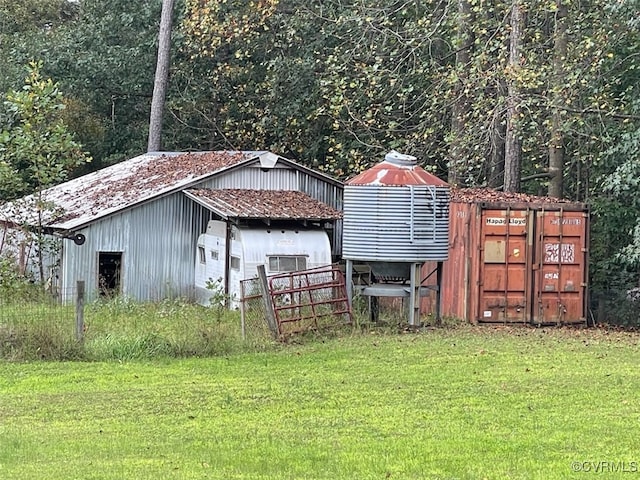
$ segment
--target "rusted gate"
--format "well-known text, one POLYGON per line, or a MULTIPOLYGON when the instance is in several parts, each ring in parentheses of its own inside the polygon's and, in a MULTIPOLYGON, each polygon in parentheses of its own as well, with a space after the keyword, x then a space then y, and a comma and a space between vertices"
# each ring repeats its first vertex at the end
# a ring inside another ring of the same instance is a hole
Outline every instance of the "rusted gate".
POLYGON ((241 281, 241 296, 240 300, 243 336, 264 330, 267 325, 273 336, 282 337, 302 331, 334 327, 339 325, 352 323, 352 315, 348 301, 344 274, 338 266, 330 265, 323 267, 301 271, 291 272, 267 276, 263 266, 258 267, 259 277, 241 281))
POLYGON ((278 335, 282 336, 307 330, 333 326, 346 323, 351 323, 352 319, 347 296, 345 277, 338 266, 329 266, 313 269, 279 274, 268 277, 268 283, 278 335))

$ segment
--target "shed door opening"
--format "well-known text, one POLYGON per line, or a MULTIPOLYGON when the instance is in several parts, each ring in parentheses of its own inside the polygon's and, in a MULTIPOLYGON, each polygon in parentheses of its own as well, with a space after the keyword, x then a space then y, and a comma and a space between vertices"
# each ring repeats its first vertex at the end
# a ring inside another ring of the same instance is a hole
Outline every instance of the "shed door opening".
POLYGON ((111 296, 119 294, 121 290, 121 278, 122 252, 98 252, 98 284, 100 295, 105 296, 111 296))

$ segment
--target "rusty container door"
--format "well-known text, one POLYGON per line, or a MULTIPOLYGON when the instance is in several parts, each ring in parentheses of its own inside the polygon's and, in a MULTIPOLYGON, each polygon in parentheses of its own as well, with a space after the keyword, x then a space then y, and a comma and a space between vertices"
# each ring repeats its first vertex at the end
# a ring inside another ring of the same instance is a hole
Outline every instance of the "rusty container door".
POLYGON ((532 322, 536 324, 565 323, 581 323, 586 321, 587 254, 588 213, 584 211, 567 211, 560 209, 555 211, 541 210, 536 212, 536 246, 534 256, 534 306, 532 322))
POLYGON ((531 321, 530 297, 532 249, 531 240, 531 211, 527 209, 482 209, 480 244, 479 309, 476 318, 482 322, 522 323, 531 321))

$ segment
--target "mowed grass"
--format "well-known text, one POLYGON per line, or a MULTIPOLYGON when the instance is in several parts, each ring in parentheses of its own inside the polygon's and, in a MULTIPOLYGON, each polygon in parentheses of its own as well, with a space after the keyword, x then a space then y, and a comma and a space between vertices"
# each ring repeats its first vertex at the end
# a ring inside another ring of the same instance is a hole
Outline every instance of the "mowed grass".
POLYGON ((586 478, 599 467, 598 478, 620 478, 622 469, 632 474, 640 459, 640 353, 637 334, 599 330, 542 329, 497 329, 486 327, 465 327, 396 335, 367 332, 339 338, 314 338, 257 353, 235 354, 227 357, 84 363, 0 363, 0 479, 14 479, 518 479, 586 478))

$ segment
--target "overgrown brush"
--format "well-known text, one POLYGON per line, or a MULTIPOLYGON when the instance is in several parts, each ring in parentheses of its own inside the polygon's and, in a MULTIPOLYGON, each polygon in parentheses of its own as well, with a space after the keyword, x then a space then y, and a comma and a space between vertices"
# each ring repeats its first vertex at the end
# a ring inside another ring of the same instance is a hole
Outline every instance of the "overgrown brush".
MULTIPOLYGON (((243 337, 239 312, 208 308, 180 299, 167 300, 156 303, 139 303, 122 295, 110 298, 101 298, 86 305, 84 311, 84 328, 82 341, 76 339, 75 306, 54 304, 51 300, 8 304, 0 304, 0 358, 13 361, 48 360, 121 361, 166 358, 209 357, 244 352, 264 351, 273 348, 276 343, 265 323, 260 326, 252 325, 243 337)), ((390 310, 383 313, 377 323, 371 323, 366 312, 355 312, 353 325, 341 326, 290 336, 284 340, 289 343, 305 343, 311 341, 323 341, 334 336, 347 336, 373 332, 394 334, 405 329, 402 316, 390 310)), ((454 328, 457 323, 445 320, 438 326, 454 328)))
POLYGON ((84 358, 84 348, 73 336, 58 325, 52 324, 32 324, 30 325, 0 325, 0 358, 12 361, 43 360, 55 360, 59 361, 70 360, 80 360, 84 358))
POLYGON ((240 316, 238 312, 226 311, 222 315, 207 308, 181 300, 168 300, 157 303, 139 303, 125 297, 115 297, 108 299, 101 299, 85 306, 83 340, 78 342, 75 333, 75 307, 71 305, 53 305, 42 303, 0 304, 0 358, 12 361, 57 360, 122 361, 126 360, 181 357, 208 357, 246 351, 263 350, 274 342, 266 335, 259 338, 254 335, 249 340, 243 339, 240 327, 240 316))

